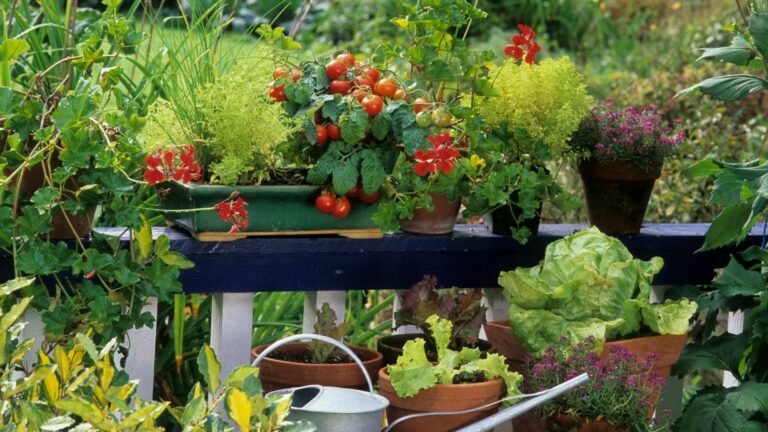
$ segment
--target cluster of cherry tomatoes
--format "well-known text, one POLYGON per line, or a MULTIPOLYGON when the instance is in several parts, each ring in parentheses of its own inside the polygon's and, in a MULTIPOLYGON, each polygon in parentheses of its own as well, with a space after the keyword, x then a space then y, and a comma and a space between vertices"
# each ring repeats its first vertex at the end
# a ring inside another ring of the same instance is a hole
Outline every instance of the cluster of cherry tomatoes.
POLYGON ((372 203, 378 200, 380 196, 380 191, 378 190, 371 194, 364 194, 361 183, 357 183, 357 185, 343 196, 336 196, 332 191, 325 191, 316 198, 315 205, 318 210, 323 213, 331 214, 336 217, 343 218, 347 216, 351 209, 351 203, 348 197, 355 197, 364 203, 372 203))
POLYGON ((278 102, 282 102, 286 100, 285 89, 285 83, 279 84, 277 80, 284 80, 290 77, 292 82, 297 82, 301 77, 301 71, 294 69, 289 73, 285 67, 277 67, 273 73, 274 81, 269 83, 268 92, 269 96, 278 102))
POLYGON ((361 62, 357 62, 352 54, 344 53, 338 55, 335 59, 326 64, 325 70, 330 81, 329 90, 331 94, 353 95, 370 116, 377 116, 384 107, 384 98, 391 98, 396 100, 403 99, 406 95, 405 91, 399 88, 393 80, 381 77, 381 73, 376 69, 361 62))

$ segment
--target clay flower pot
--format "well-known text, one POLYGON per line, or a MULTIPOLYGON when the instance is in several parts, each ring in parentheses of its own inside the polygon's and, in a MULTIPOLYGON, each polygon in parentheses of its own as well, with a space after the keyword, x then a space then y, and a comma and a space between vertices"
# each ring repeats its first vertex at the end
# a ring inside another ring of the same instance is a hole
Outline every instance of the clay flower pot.
POLYGON ((450 202, 446 194, 431 194, 434 209, 430 212, 424 209, 419 208, 414 211, 413 216, 410 220, 400 220, 400 229, 405 232, 416 234, 450 234, 453 230, 461 204, 460 198, 450 202))
MULTIPOLYGON (((502 397, 505 387, 501 379, 481 383, 459 384, 453 384, 449 385, 439 384, 430 389, 422 391, 410 398, 401 398, 396 395, 385 367, 379 371, 379 393, 390 401, 390 405, 387 409, 387 418, 390 423, 397 419, 408 415, 427 412, 456 411, 473 408, 497 401, 502 397)), ((484 410, 465 414, 424 417, 405 421, 394 428, 392 432, 443 432, 452 431, 480 420, 492 414, 498 410, 498 405, 484 410)))
POLYGON ((642 169, 634 164, 629 162, 617 161, 603 164, 594 159, 589 159, 579 163, 579 170, 582 179, 590 224, 596 226, 603 232, 610 235, 639 233, 651 194, 656 180, 661 175, 661 166, 653 167, 647 170, 642 169))
MULTIPOLYGON (((276 390, 313 384, 364 390, 369 390, 365 377, 357 364, 353 362, 348 363, 316 364, 287 361, 266 357, 259 364, 259 376, 265 393, 276 390)), ((359 357, 371 378, 375 382, 378 370, 382 367, 382 354, 363 347, 349 346, 352 351, 359 357)), ((300 342, 286 344, 274 352, 289 355, 300 355, 310 352, 307 344, 300 342)), ((255 358, 271 344, 256 346, 251 353, 255 358)))
MULTIPOLYGON (((622 346, 637 357, 638 361, 643 361, 653 352, 656 356, 654 371, 663 377, 668 377, 672 366, 676 363, 685 345, 687 334, 681 335, 655 335, 622 340, 610 341, 606 342, 600 357, 600 362, 603 366, 608 362, 611 346, 622 346)), ((498 320, 484 324, 486 336, 496 352, 505 356, 514 365, 519 365, 521 372, 523 365, 523 361, 527 352, 514 335, 507 320, 498 320)))

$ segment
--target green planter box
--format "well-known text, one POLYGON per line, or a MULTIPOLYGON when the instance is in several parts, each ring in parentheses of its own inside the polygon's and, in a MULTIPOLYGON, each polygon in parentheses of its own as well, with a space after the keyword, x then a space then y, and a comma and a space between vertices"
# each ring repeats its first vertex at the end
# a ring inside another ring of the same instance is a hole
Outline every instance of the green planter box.
POLYGON ((381 233, 370 218, 377 209, 377 203, 366 204, 352 198, 352 209, 346 218, 337 218, 330 214, 325 214, 316 210, 314 202, 321 191, 321 187, 311 186, 227 186, 188 184, 184 185, 174 182, 159 185, 161 208, 174 210, 195 209, 211 207, 229 197, 234 190, 247 202, 249 225, 242 233, 227 234, 232 225, 220 219, 215 211, 203 211, 166 213, 166 219, 187 230, 201 240, 220 240, 229 235, 235 238, 263 235, 338 234, 350 237, 381 237, 381 233), (206 236, 202 234, 218 233, 214 236, 206 236))

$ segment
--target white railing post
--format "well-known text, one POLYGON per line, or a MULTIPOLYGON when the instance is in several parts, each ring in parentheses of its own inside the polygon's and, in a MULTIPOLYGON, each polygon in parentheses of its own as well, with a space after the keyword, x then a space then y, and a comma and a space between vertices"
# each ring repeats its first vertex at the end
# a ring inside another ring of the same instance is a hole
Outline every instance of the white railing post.
POLYGON ((323 291, 313 292, 307 291, 305 293, 303 323, 303 333, 314 333, 314 325, 317 319, 317 311, 322 307, 323 303, 328 303, 331 308, 335 313, 339 324, 345 321, 346 295, 346 291, 323 291))
POLYGON ((41 347, 44 340, 44 324, 41 318, 41 313, 30 307, 24 312, 22 321, 27 323, 21 333, 21 340, 30 339, 34 339, 33 345, 31 350, 25 354, 23 360, 25 369, 30 370, 37 362, 37 354, 41 347))
POLYGON ((212 295, 211 328, 210 346, 216 354, 221 364, 221 377, 222 383, 235 367, 251 364, 251 347, 253 327, 253 292, 245 293, 217 293, 212 295))
MULTIPOLYGON (((739 310, 737 311, 729 311, 727 317, 727 332, 731 334, 737 335, 742 333, 744 328, 744 322, 745 316, 744 311, 739 310)), ((730 372, 724 370, 723 379, 723 386, 728 388, 733 387, 737 387, 740 383, 738 379, 730 372)))
POLYGON ((401 295, 410 290, 395 290, 394 292, 393 313, 392 321, 393 329, 393 334, 404 334, 421 333, 421 331, 418 327, 411 325, 406 325, 394 330, 395 322, 394 313, 398 311, 402 308, 402 304, 401 295))
POLYGON ((128 331, 126 337, 129 348, 127 356, 125 360, 125 370, 131 380, 139 379, 136 395, 144 401, 151 401, 153 397, 154 380, 155 370, 155 355, 157 330, 158 308, 158 299, 150 296, 142 309, 142 313, 149 312, 154 318, 156 323, 151 327, 147 327, 135 328, 128 331))

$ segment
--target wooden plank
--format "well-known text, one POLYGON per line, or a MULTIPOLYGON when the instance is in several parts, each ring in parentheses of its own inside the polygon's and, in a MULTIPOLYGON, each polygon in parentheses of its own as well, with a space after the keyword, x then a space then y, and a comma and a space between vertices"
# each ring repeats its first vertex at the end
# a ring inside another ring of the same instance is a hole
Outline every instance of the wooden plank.
MULTIPOLYGON (((520 245, 511 238, 496 236, 481 225, 458 225, 452 235, 413 235, 398 233, 375 239, 352 240, 338 237, 307 238, 293 237, 245 239, 237 242, 198 242, 184 232, 169 228, 154 230, 155 235, 165 234, 170 237, 172 250, 183 253, 196 264, 195 268, 182 271, 180 279, 187 293, 236 292, 263 291, 316 291, 372 289, 407 289, 425 274, 435 274, 442 285, 475 288, 496 287, 499 272, 520 266, 529 267, 540 261, 548 244, 585 226, 581 225, 543 225, 537 236, 531 238, 526 245, 520 245)), ((665 285, 704 284, 711 282, 715 274, 715 269, 725 267, 732 252, 759 243, 762 225, 758 225, 740 248, 725 248, 699 253, 693 253, 701 247, 708 224, 661 224, 646 226, 639 235, 619 237, 635 256, 646 260, 656 255, 664 258, 666 264, 653 283, 665 285)), ((119 234, 121 230, 113 228, 101 232, 119 234)))
POLYGON ((298 236, 311 236, 332 235, 350 239, 378 239, 383 237, 382 231, 378 229, 357 229, 335 230, 330 229, 326 230, 288 231, 241 232, 234 233, 216 232, 211 232, 191 233, 196 240, 203 242, 223 242, 255 237, 275 237, 298 236))

